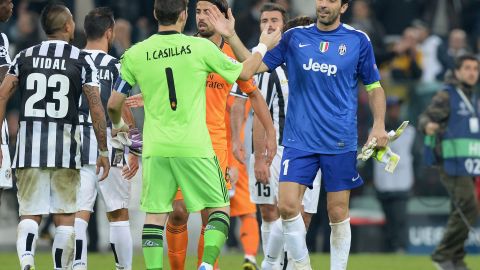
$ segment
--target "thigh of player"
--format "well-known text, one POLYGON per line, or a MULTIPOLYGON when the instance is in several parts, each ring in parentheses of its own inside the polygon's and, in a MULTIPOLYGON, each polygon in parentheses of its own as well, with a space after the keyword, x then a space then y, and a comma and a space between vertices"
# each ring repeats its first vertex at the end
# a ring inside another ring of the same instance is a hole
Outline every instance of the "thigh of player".
POLYGON ((142 159, 143 170, 141 204, 141 210, 147 213, 158 214, 171 212, 173 210, 172 205, 173 200, 178 188, 177 182, 170 165, 170 158, 154 156, 144 156, 142 159))
POLYGON ((335 192, 353 189, 362 185, 363 185, 363 181, 356 168, 357 161, 356 157, 357 155, 356 151, 339 154, 320 155, 320 166, 322 174, 322 180, 325 186, 326 192, 335 192))
POLYGON ((69 214, 77 212, 77 193, 80 186, 80 173, 78 169, 58 168, 50 168, 51 186, 51 206, 50 213, 59 214, 69 214))
POLYGON ((93 212, 93 207, 95 203, 97 195, 98 181, 98 177, 96 174, 96 165, 84 165, 80 170, 80 187, 77 193, 77 207, 79 211, 86 211, 93 212))
POLYGON ((129 180, 125 180, 122 176, 122 169, 118 167, 112 167, 107 178, 99 183, 99 190, 102 197, 105 203, 107 212, 111 212, 120 209, 124 208, 128 208, 130 197, 131 187, 131 183, 129 180))
POLYGON ((171 164, 174 175, 178 182, 183 195, 188 212, 195 212, 207 208, 217 208, 224 207, 229 205, 229 196, 225 180, 218 161, 216 157, 208 158, 184 158, 177 157, 175 158, 171 158, 171 164))

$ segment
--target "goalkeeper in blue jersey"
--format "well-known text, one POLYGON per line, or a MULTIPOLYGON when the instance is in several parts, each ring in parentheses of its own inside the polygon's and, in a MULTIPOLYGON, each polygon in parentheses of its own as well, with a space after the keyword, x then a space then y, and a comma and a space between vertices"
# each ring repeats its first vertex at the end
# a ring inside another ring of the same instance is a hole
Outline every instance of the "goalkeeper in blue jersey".
MULTIPOLYGON (((364 33, 340 22, 340 17, 348 8, 349 0, 316 0, 317 20, 316 24, 294 28, 284 33, 278 45, 267 53, 258 72, 272 71, 285 62, 289 76, 289 100, 283 139, 284 152, 281 167, 278 205, 282 219, 285 242, 293 257, 296 269, 311 269, 308 252, 305 241, 305 227, 300 214, 302 197, 307 187, 311 188, 318 170, 321 169, 323 181, 327 192, 327 207, 332 230, 331 237, 331 269, 338 270, 346 269, 351 239, 349 212, 349 204, 350 190, 362 185, 363 181, 356 169, 358 79, 364 84, 369 97, 370 105, 374 120, 373 127, 367 143, 375 138, 377 147, 385 147, 388 141, 384 120, 386 107, 385 94, 380 84, 380 76, 375 62, 373 50, 369 37, 364 33)), ((213 10, 209 17, 219 33, 223 34, 241 61, 250 54, 243 45, 234 31, 234 20, 232 16, 227 20, 213 10)))

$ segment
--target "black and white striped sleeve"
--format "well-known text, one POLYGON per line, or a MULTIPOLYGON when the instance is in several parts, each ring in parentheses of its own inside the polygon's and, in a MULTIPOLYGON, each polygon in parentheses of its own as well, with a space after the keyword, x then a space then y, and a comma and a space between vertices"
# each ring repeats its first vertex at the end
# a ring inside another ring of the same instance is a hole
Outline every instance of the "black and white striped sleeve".
POLYGON ((7 73, 9 75, 14 75, 12 76, 18 77, 19 75, 19 64, 22 58, 22 54, 24 54, 24 51, 22 51, 18 53, 14 59, 10 64, 10 65, 9 69, 7 73))
POLYGON ((7 36, 3 33, 1 33, 0 40, 0 67, 10 65, 11 62, 9 52, 9 42, 7 36))
POLYGON ((81 52, 80 62, 81 60, 82 62, 82 85, 89 85, 99 87, 98 74, 98 72, 93 60, 90 54, 83 52, 81 52))

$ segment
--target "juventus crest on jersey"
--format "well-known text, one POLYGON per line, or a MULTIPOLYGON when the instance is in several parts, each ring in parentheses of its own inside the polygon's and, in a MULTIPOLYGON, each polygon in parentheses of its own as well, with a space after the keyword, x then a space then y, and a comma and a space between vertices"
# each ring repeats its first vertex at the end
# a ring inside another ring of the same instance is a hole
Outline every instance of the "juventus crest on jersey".
MULTIPOLYGON (((118 78, 120 65, 119 60, 100 50, 83 50, 91 55, 94 64, 97 69, 100 88, 100 95, 103 107, 106 108, 115 82, 118 78)), ((81 126, 81 161, 82 165, 86 164, 95 165, 98 157, 98 144, 93 130, 92 121, 87 100, 83 94, 82 94, 80 102, 79 119, 81 126)), ((111 160, 113 160, 113 156, 115 156, 115 149, 112 149, 110 142, 111 137, 110 132, 110 128, 106 129, 108 134, 107 139, 109 151, 112 155, 111 160)), ((106 116, 108 127, 111 127, 111 122, 107 114, 106 116)))
POLYGON ((16 152, 13 164, 18 168, 35 167, 80 168, 80 135, 78 106, 83 84, 98 86, 97 71, 90 55, 63 41, 54 40, 43 42, 20 52, 13 61, 9 70, 8 74, 18 77, 19 81, 18 90, 20 94, 20 113, 16 152))

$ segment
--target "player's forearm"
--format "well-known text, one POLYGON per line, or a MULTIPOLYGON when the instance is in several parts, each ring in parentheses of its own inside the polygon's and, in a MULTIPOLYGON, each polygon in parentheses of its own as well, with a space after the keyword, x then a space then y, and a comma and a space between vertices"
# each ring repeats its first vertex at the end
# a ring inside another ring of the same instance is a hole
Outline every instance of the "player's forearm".
MULTIPOLYGON (((17 87, 18 83, 18 79, 15 77, 10 76, 8 79, 2 81, 2 83, 0 87, 0 130, 2 130, 4 121, 7 103, 11 95, 13 94, 17 87)), ((3 136, 0 136, 0 143, 4 143, 1 138, 3 136)), ((2 79, 4 79, 3 76, 2 79)))
POLYGON ((252 55, 252 54, 244 45, 236 33, 235 33, 230 37, 226 37, 226 39, 229 44, 233 50, 234 53, 237 59, 241 62, 245 61, 246 59, 252 55))
POLYGON ((263 97, 259 91, 255 89, 255 91, 249 94, 249 98, 256 116, 264 128, 264 129, 266 133, 267 137, 275 136, 275 130, 274 128, 272 119, 266 103, 263 97))
POLYGON ((373 116, 374 122, 373 126, 376 127, 385 129, 385 123, 386 103, 386 99, 384 91, 382 87, 377 87, 379 88, 372 89, 369 93, 368 91, 369 99, 369 105, 373 116))
POLYGON ((0 68, 0 83, 2 83, 4 79, 6 74, 7 74, 8 70, 8 66, 3 66, 1 67, 0 68))
POLYGON ((92 86, 88 85, 83 86, 83 91, 85 95, 89 105, 92 121, 92 125, 97 139, 98 145, 100 150, 105 151, 107 150, 107 133, 106 129, 107 127, 105 113, 101 100, 99 92, 97 87, 92 86))
POLYGON ((263 56, 259 53, 255 53, 248 58, 248 59, 243 62, 243 68, 239 78, 240 79, 245 81, 250 79, 257 71, 259 69, 260 65, 262 62, 263 56))
POLYGON ((131 110, 128 106, 124 105, 122 107, 122 117, 130 129, 135 128, 136 125, 135 120, 133 114, 131 110))
POLYGON ((122 108, 128 106, 124 106, 125 95, 115 91, 113 91, 109 99, 107 106, 108 116, 109 114, 110 119, 114 125, 118 124, 121 122, 122 118, 122 108))
POLYGON ((256 114, 254 115, 253 126, 253 144, 254 148, 255 160, 260 160, 258 159, 264 158, 266 146, 266 142, 265 139, 266 135, 265 130, 263 126, 260 122, 256 114))
POLYGON ((240 140, 240 135, 244 120, 245 114, 245 107, 246 99, 242 98, 236 97, 233 104, 232 105, 230 113, 230 119, 231 131, 232 141, 235 141, 240 140))

